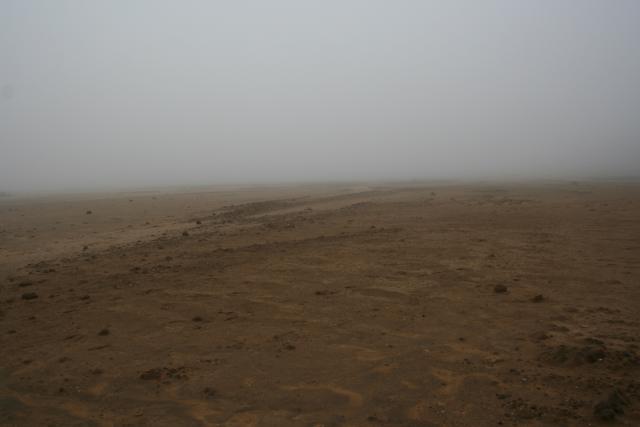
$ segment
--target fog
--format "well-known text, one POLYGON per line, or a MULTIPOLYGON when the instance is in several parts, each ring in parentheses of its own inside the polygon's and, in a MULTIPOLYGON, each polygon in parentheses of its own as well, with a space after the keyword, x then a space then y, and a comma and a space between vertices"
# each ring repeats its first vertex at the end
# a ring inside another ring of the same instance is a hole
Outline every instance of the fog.
POLYGON ((0 0, 0 190, 9 191, 168 185, 453 178, 570 178, 638 175, 640 156, 640 4, 637 0, 423 1, 353 0, 291 1, 57 1, 0 0))

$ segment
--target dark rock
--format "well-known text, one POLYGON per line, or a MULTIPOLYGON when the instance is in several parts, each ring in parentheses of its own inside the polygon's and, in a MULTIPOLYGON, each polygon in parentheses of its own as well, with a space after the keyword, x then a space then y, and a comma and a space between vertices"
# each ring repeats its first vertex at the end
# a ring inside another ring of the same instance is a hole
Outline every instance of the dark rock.
POLYGON ((499 284, 494 286, 494 292, 497 293, 506 293, 508 290, 506 286, 501 284, 499 284))
POLYGON ((105 329, 107 328, 103 329, 97 334, 100 336, 106 336, 110 334, 110 333, 109 329, 105 329))
POLYGON ((616 348, 609 348, 605 343, 600 340, 592 338, 587 338, 582 341, 582 345, 570 345, 564 344, 548 348, 541 353, 540 360, 556 364, 563 364, 577 366, 589 364, 601 363, 611 369, 619 369, 638 366, 640 365, 640 356, 631 348, 622 349, 616 348))
POLYGON ((140 375, 140 379, 145 380, 168 380, 173 379, 184 380, 188 379, 186 374, 186 370, 184 367, 172 368, 168 368, 164 367, 162 368, 154 368, 144 372, 140 375))
POLYGON ((606 402, 599 402, 594 408, 594 416, 598 419, 602 421, 612 421, 616 418, 616 413, 614 409, 606 402))
POLYGON ((624 414, 624 407, 629 405, 629 400, 620 390, 614 390, 608 397, 608 398, 596 404, 594 408, 594 416, 601 421, 611 421, 615 420, 616 416, 624 414))
POLYGON ((531 337, 534 341, 543 341, 548 339, 552 337, 548 334, 542 331, 538 331, 538 332, 532 334, 531 337))
POLYGON ((145 380, 157 380, 161 379, 162 375, 162 370, 158 368, 154 368, 144 372, 140 375, 140 379, 145 380))
POLYGON ((32 300, 38 298, 38 295, 34 292, 28 292, 30 293, 26 293, 22 294, 22 299, 27 300, 32 300))
POLYGON ((536 303, 540 303, 544 301, 545 301, 545 297, 541 294, 538 294, 532 298, 532 302, 536 303))
POLYGON ((587 347, 583 349, 583 353, 585 360, 589 363, 594 363, 598 361, 603 359, 606 355, 604 348, 598 347, 587 347))

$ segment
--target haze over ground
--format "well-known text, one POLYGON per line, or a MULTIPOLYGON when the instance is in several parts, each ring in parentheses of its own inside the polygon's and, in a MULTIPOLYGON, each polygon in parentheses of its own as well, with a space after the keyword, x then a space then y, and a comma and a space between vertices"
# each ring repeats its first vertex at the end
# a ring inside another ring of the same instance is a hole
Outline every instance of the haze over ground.
POLYGON ((197 1, 181 2, 159 1, 0 1, 0 191, 39 190, 185 184, 256 183, 287 181, 503 177, 573 177, 637 175, 640 156, 640 2, 634 1, 391 1, 197 1))

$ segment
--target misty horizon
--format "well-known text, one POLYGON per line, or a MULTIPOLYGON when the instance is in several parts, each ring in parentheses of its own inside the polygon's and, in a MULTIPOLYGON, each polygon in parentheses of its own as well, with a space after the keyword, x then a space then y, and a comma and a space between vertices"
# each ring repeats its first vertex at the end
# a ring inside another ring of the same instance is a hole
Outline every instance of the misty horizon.
POLYGON ((359 1, 308 3, 289 1, 261 2, 52 2, 0 1, 0 191, 19 191, 219 184, 249 184, 334 181, 511 178, 569 178, 637 176, 640 157, 640 25, 640 3, 634 1, 480 2, 359 1))

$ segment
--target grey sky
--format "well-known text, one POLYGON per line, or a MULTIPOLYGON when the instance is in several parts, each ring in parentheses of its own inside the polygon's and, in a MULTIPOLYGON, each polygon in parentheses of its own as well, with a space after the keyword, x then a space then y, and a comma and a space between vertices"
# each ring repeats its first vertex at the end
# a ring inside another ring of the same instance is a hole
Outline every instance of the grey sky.
POLYGON ((221 1, 57 1, 0 0, 0 191, 110 186, 363 179, 499 176, 637 175, 640 158, 640 0, 424 1, 327 0, 221 1))

